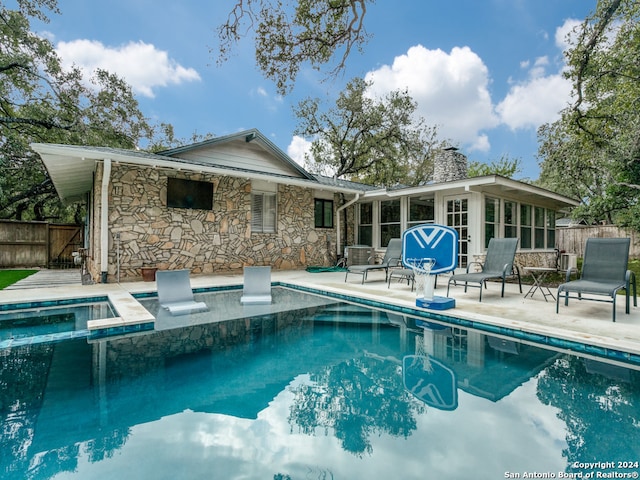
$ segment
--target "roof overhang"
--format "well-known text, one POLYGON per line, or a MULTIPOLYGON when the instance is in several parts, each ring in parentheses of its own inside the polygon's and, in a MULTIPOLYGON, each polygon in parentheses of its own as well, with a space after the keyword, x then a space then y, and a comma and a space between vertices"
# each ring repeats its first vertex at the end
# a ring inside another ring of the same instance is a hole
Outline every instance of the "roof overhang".
POLYGON ((578 206, 579 201, 537 186, 496 175, 474 177, 460 180, 389 190, 383 189, 368 191, 361 196, 361 201, 376 199, 424 195, 439 192, 445 192, 453 194, 462 194, 468 192, 478 192, 505 198, 512 198, 524 203, 530 203, 558 210, 578 206))
POLYGON ((107 159, 111 160, 115 165, 125 164, 176 171, 186 171, 259 180, 321 190, 326 190, 340 193, 351 194, 361 193, 361 190, 338 185, 329 185, 321 183, 315 180, 263 173, 257 171, 213 166, 209 164, 195 162, 143 152, 99 147, 88 147, 68 145, 34 143, 30 146, 39 154, 62 201, 66 203, 70 203, 84 199, 87 192, 91 191, 93 184, 93 179, 97 164, 107 159))

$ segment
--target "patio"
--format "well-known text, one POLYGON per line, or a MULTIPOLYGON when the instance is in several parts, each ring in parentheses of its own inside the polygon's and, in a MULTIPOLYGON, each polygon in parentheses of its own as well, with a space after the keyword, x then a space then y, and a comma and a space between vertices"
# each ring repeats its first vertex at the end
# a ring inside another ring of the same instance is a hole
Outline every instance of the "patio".
MULTIPOLYGON (((471 288, 465 294, 463 286, 452 287, 449 296, 456 299, 456 308, 438 313, 492 325, 584 343, 601 347, 608 347, 640 355, 640 309, 632 307, 629 316, 624 313, 624 296, 620 295, 617 301, 617 322, 611 322, 611 304, 571 300, 567 308, 561 302, 559 315, 555 313, 555 302, 551 298, 547 303, 539 291, 532 297, 523 298, 528 286, 523 285, 523 294, 519 293, 517 284, 507 284, 504 298, 500 297, 500 284, 490 282, 488 289, 484 291, 482 303, 478 302, 478 290, 471 288)), ((328 292, 353 296, 393 305, 414 307, 416 296, 405 283, 392 282, 389 289, 384 279, 384 272, 371 272, 364 285, 355 277, 345 284, 343 272, 272 271, 272 281, 292 284, 328 292)), ((44 286, 0 291, 0 303, 9 303, 92 296, 108 295, 119 304, 114 305, 123 317, 140 315, 142 306, 133 300, 130 294, 155 291, 155 282, 135 282, 83 285, 75 284, 44 286)), ((200 275, 191 277, 192 288, 242 284, 243 275, 200 275)), ((446 281, 443 275, 439 280, 435 294, 442 296, 446 295, 446 281)))

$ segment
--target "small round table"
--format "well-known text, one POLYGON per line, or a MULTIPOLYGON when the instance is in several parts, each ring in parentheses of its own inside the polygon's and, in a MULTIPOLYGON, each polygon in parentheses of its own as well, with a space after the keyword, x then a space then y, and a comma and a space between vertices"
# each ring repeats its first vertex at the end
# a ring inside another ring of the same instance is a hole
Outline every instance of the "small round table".
POLYGON ((525 294, 525 298, 530 295, 532 298, 534 293, 539 290, 547 302, 547 296, 551 296, 555 301, 555 297, 549 288, 548 284, 544 283, 548 274, 556 272, 556 268, 548 267, 523 267, 526 271, 530 272, 534 282, 527 293, 525 294))

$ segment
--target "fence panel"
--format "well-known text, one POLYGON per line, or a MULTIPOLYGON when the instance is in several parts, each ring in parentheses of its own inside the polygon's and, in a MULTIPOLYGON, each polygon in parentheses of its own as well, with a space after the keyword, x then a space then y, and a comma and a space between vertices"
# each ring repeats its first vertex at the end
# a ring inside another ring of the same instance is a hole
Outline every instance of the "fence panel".
POLYGON ((83 227, 75 225, 58 225, 45 222, 29 222, 6 220, 0 220, 0 268, 33 267, 60 267, 64 268, 73 267, 72 252, 83 246, 83 227))
POLYGON ((631 258, 640 258, 640 247, 638 233, 633 231, 624 229, 613 225, 597 225, 595 226, 578 226, 566 228, 558 228, 556 231, 556 236, 559 249, 569 253, 574 253, 581 257, 584 255, 584 248, 586 239, 591 237, 606 238, 628 237, 631 238, 630 255, 631 258))

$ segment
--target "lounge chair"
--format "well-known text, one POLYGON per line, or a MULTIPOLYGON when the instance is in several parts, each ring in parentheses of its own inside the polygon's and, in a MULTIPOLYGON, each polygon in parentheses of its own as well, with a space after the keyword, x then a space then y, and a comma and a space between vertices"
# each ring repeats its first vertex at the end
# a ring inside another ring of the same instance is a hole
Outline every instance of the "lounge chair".
POLYGON ((243 294, 241 300, 241 304, 269 304, 272 302, 271 289, 271 266, 257 266, 255 267, 244 267, 244 274, 243 294))
POLYGON ((455 286, 459 282, 464 283, 466 292, 468 286, 479 287, 480 291, 479 301, 481 302, 483 286, 486 288, 486 280, 491 279, 501 279, 502 284, 501 297, 504 297, 505 282, 507 277, 517 275, 520 293, 522 293, 521 279, 518 266, 514 264, 515 255, 518 243, 518 238, 491 238, 488 246, 486 258, 484 264, 480 264, 482 269, 478 272, 469 272, 471 266, 480 262, 470 262, 467 266, 466 273, 452 275, 449 279, 447 289, 447 297, 449 294, 449 289, 452 282, 455 286), (467 285, 470 283, 476 283, 479 285, 467 285))
POLYGON ((180 270, 160 270, 156 272, 156 276, 158 299, 161 306, 166 309, 173 315, 181 315, 198 312, 207 311, 209 307, 203 302, 199 302, 195 301, 189 278, 190 271, 186 269, 180 270))
POLYGON ((345 277, 345 283, 349 274, 357 274, 362 275, 362 284, 366 279, 368 272, 375 270, 385 270, 385 283, 387 280, 388 272, 390 267, 399 266, 401 257, 402 242, 400 238, 394 238, 389 241, 382 263, 370 265, 353 265, 348 267, 345 277))
POLYGON ((615 323, 616 316, 616 297, 618 290, 625 288, 626 302, 626 314, 630 314, 630 300, 631 288, 633 288, 634 307, 637 305, 635 273, 627 269, 630 244, 630 238, 588 238, 586 242, 581 275, 579 279, 570 281, 570 269, 567 273, 566 283, 559 285, 556 300, 556 312, 558 314, 560 295, 564 294, 565 306, 568 305, 569 298, 606 302, 613 303, 613 313, 612 318, 615 323), (584 297, 583 294, 610 297, 610 299, 584 297), (576 293, 578 296, 570 296, 570 293, 576 293))

